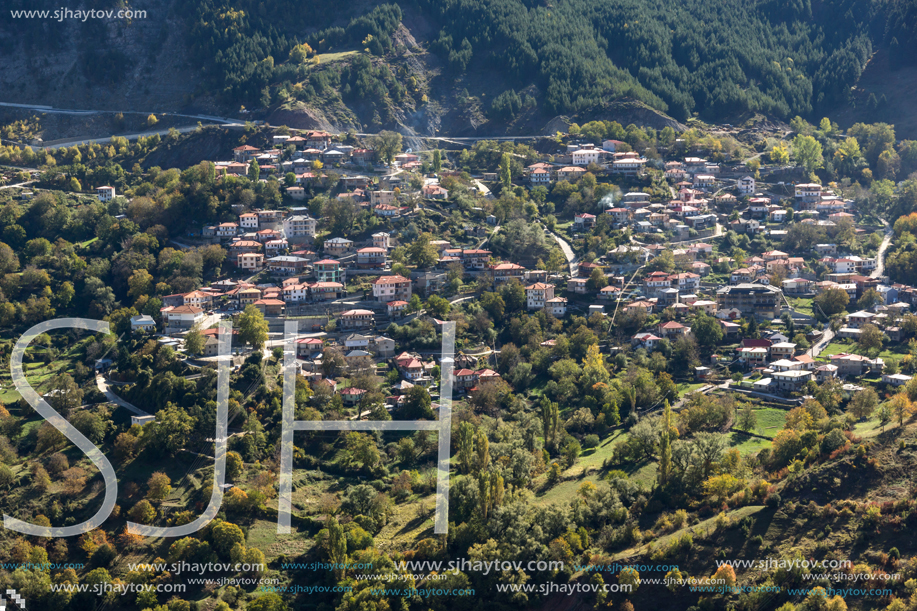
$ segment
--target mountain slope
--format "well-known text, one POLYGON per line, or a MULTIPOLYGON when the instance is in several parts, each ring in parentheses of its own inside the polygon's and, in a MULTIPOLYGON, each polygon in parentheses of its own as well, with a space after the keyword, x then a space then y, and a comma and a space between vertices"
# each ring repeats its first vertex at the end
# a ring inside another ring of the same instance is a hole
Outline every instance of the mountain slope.
MULTIPOLYGON (((195 0, 179 5, 167 0, 140 0, 130 8, 148 11, 145 20, 91 20, 14 19, 11 14, 0 14, 0 52, 7 68, 0 77, 0 101, 71 103, 87 107, 158 106, 163 109, 290 110, 304 112, 314 125, 362 131, 396 127, 419 133, 477 131, 498 134, 544 125, 560 114, 582 121, 611 99, 633 98, 682 122, 694 114, 709 120, 726 120, 752 111, 784 119, 797 115, 813 118, 845 106, 869 59, 877 48, 888 49, 897 63, 913 56, 915 0, 724 0, 720 2, 643 0, 420 0, 400 3, 356 2, 345 5, 327 0, 262 2, 254 0, 195 0), (50 61, 31 60, 36 45, 52 53, 50 61)), ((11 0, 12 9, 57 9, 50 0, 11 0)), ((91 8, 117 8, 113 0, 98 0, 91 8)))

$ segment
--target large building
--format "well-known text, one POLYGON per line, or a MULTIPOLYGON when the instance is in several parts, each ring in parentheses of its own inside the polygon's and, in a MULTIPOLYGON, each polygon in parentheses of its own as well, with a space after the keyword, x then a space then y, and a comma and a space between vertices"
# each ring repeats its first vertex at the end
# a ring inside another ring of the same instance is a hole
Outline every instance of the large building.
POLYGON ((779 316, 783 299, 783 294, 781 289, 773 286, 760 284, 743 283, 733 286, 729 286, 719 289, 716 296, 718 310, 733 309, 739 310, 743 316, 755 315, 760 318, 772 319, 779 316))
POLYGON ((294 215, 283 220, 283 232, 288 241, 296 243, 306 242, 310 242, 315 238, 317 221, 313 218, 306 215, 294 215))

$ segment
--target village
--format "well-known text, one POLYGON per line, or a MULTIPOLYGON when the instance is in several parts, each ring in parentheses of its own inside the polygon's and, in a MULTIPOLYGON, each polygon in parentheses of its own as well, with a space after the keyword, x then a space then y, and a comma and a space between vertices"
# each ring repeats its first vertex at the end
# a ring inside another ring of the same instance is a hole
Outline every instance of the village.
MULTIPOLYGON (((855 351, 864 331, 892 345, 902 340, 901 320, 911 312, 917 289, 889 282, 882 274, 882 257, 890 227, 860 227, 853 202, 816 183, 765 183, 748 174, 745 166, 731 166, 688 155, 677 161, 652 160, 671 197, 659 198, 637 189, 602 199, 602 211, 574 213, 564 235, 550 233, 560 246, 590 233, 600 222, 629 240, 588 262, 571 252, 563 269, 530 269, 515 261, 494 256, 486 242, 500 229, 495 216, 475 207, 476 222, 463 227, 475 243, 457 244, 445 239, 429 240, 436 262, 410 269, 392 260, 392 250, 404 246, 401 233, 425 206, 449 207, 449 190, 439 182, 463 180, 482 198, 494 198, 484 184, 500 181, 497 172, 482 172, 479 178, 453 170, 431 171, 428 154, 397 153, 388 165, 380 162, 372 150, 339 143, 330 133, 313 131, 295 135, 273 135, 273 149, 244 145, 227 152, 233 159, 214 162, 218 176, 251 176, 255 166, 257 180, 282 180, 285 207, 277 209, 238 209, 238 220, 203 227, 183 239, 189 244, 218 244, 226 249, 231 276, 194 291, 163 296, 159 320, 141 314, 131 319, 132 331, 171 336, 176 346, 191 329, 203 329, 207 339, 200 357, 205 362, 217 355, 216 322, 254 306, 267 318, 272 338, 280 337, 284 320, 299 320, 301 334, 296 341, 299 366, 305 378, 329 384, 348 407, 357 405, 364 391, 322 377, 323 355, 334 348, 356 367, 390 365, 401 376, 387 402, 392 410, 414 384, 436 389, 439 381, 432 376, 438 355, 404 351, 385 331, 391 323, 404 325, 419 317, 442 325, 424 306, 423 299, 441 298, 451 277, 472 282, 448 298, 452 304, 475 298, 510 281, 523 285, 526 310, 559 319, 572 314, 638 324, 629 338, 603 348, 609 353, 663 350, 668 355, 679 338, 691 338, 696 316, 711 317, 719 328, 712 341, 705 337, 692 375, 703 389, 728 388, 751 395, 800 399, 813 384, 839 378, 851 394, 861 378, 898 387, 912 379, 878 356, 855 351), (336 172, 334 197, 378 216, 384 228, 359 241, 317 232, 321 220, 311 217, 305 195, 321 192, 330 172, 336 172), (731 235, 781 245, 797 224, 826 239, 788 253, 775 248, 728 257, 722 239, 731 235), (873 233, 871 254, 847 252, 827 236, 863 239, 873 233), (818 312, 819 295, 844 293, 844 308, 818 312)), ((605 140, 600 146, 578 142, 523 168, 514 189, 537 189, 598 175, 631 185, 646 183, 647 161, 619 140, 605 140)), ((470 356, 461 353, 454 370, 453 391, 460 396, 501 377, 494 370, 499 347, 482 345, 470 356)), ((116 197, 114 187, 96 189, 102 202, 116 197)))

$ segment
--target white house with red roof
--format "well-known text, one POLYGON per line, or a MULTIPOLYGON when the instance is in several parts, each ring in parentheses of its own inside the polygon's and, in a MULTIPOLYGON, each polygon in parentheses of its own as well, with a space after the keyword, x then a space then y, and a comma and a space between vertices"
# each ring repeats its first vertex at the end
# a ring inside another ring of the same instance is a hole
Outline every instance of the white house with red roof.
POLYGON ((574 221, 576 228, 581 231, 591 229, 595 224, 596 220, 596 216, 592 214, 586 213, 582 213, 580 214, 576 214, 574 221))
POLYGON ((101 202, 107 202, 112 200, 116 195, 116 191, 115 187, 109 186, 101 186, 96 188, 98 200, 101 202))
POLYGON ((544 309, 548 301, 554 298, 554 285, 539 282, 525 287, 527 302, 527 309, 532 310, 544 309))

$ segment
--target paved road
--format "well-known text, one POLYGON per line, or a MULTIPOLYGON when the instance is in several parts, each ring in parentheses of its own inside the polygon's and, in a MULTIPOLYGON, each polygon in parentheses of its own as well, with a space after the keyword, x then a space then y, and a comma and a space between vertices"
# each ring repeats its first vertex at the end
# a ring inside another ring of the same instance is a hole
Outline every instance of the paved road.
POLYGON ((893 235, 893 227, 886 221, 882 219, 882 223, 886 226, 885 235, 877 253, 877 267, 870 275, 871 278, 877 278, 884 275, 885 258, 886 252, 890 245, 893 235))
POLYGON ((485 198, 489 200, 493 200, 494 196, 488 187, 481 181, 477 179, 473 179, 474 184, 475 184, 479 191, 485 198))
POLYGON ((115 395, 109 388, 104 376, 100 375, 96 375, 96 383, 99 390, 106 396, 107 400, 120 406, 124 407, 136 415, 141 416, 152 416, 139 408, 115 395))
POLYGON ((0 106, 4 107, 19 108, 45 113, 54 114, 86 115, 103 114, 129 114, 145 116, 152 114, 159 116, 170 116, 200 120, 204 120, 223 123, 239 123, 240 119, 229 118, 207 115, 197 115, 157 111, 130 111, 108 110, 84 109, 61 109, 45 105, 35 105, 1 102, 0 106))
MULTIPOLYGON (((169 134, 169 130, 155 130, 151 131, 131 134, 114 134, 110 136, 86 139, 87 138, 72 139, 61 141, 55 141, 51 144, 46 145, 40 148, 49 149, 57 149, 76 145, 94 143, 106 143, 110 142, 111 138, 116 136, 129 140, 136 140, 142 137, 147 137, 155 135, 165 136, 169 134)), ((197 129, 197 126, 187 126, 175 128, 179 133, 188 133, 197 129)))
POLYGON ((548 233, 556 242, 560 247, 568 263, 571 277, 576 277, 578 270, 578 260, 569 244, 555 233, 549 231, 548 233))
POLYGON ((814 345, 812 347, 808 353, 813 359, 818 357, 820 353, 824 350, 834 337, 834 333, 827 324, 824 330, 823 337, 814 345))
POLYGON ((7 189, 20 187, 24 187, 33 183, 38 182, 33 180, 34 181, 29 181, 21 183, 2 186, 0 186, 0 189, 7 189))

